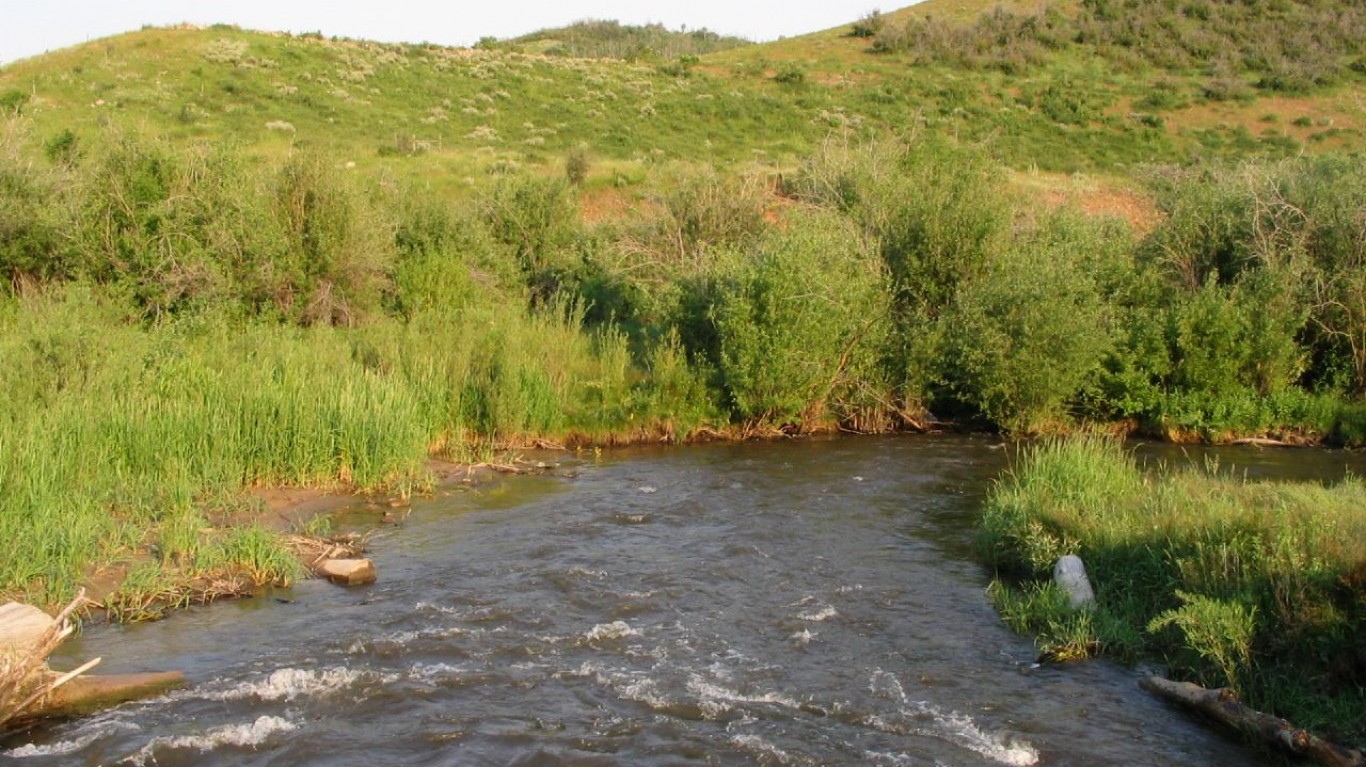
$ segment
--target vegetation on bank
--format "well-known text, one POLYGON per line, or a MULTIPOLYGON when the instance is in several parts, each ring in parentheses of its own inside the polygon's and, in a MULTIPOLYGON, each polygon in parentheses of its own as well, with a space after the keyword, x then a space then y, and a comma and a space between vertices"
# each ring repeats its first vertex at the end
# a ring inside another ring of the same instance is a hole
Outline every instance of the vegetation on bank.
MULTIPOLYGON (((277 163, 249 162, 231 147, 189 147, 111 129, 100 143, 58 142, 36 158, 12 134, 0 152, 0 359, 0 526, 16 552, 0 565, 0 591, 60 602, 93 570, 146 551, 130 585, 161 577, 168 565, 206 577, 259 551, 253 531, 223 531, 246 487, 283 484, 399 490, 421 484, 428 455, 462 459, 539 439, 591 443, 834 429, 869 432, 918 427, 928 412, 977 426, 1030 434, 1099 421, 1175 435, 1265 434, 1358 443, 1366 432, 1359 398, 1366 385, 1366 318, 1357 309, 1366 274, 1359 207, 1366 171, 1361 160, 1325 159, 1153 172, 1151 183, 1166 218, 1150 232, 1029 203, 1008 192, 1002 169, 978 149, 941 140, 872 141, 832 138, 772 195, 769 180, 700 172, 670 178, 629 218, 588 225, 579 212, 581 189, 558 177, 510 175, 461 206, 396 182, 375 184, 314 152, 298 150, 277 163)), ((255 567, 267 581, 290 573, 255 567)))
POLYGON ((1046 653, 1062 658, 1110 655, 1126 661, 1155 656, 1169 665, 1172 675, 1213 687, 1230 686, 1250 705, 1357 748, 1366 745, 1366 660, 1361 635, 1366 628, 1366 486, 1356 477, 1334 485, 1247 482, 1220 472, 1217 466, 1147 474, 1116 443, 1096 438, 1082 438, 1032 445, 994 489, 985 507, 980 538, 981 550, 1005 579, 994 582, 991 592, 1007 623, 1037 636, 1046 653), (1064 593, 1048 579, 1058 557, 1069 552, 1083 557, 1097 596, 1095 610, 1071 611, 1064 593))
MULTIPOLYGON (((1016 433, 1063 431, 1094 422, 1178 438, 1220 439, 1245 434, 1359 445, 1366 437, 1366 271, 1360 201, 1366 194, 1366 165, 1360 156, 1298 156, 1348 147, 1361 130, 1352 10, 1341 11, 1343 40, 1326 40, 1318 4, 1232 5, 1210 1, 1206 10, 1318 27, 1306 40, 1332 49, 1331 77, 1312 77, 1295 123, 1198 129, 1176 115, 1218 103, 1251 110, 1280 90, 1256 87, 1228 102, 1194 90, 1210 61, 1132 54, 1095 2, 1030 20, 1003 12, 956 22, 946 49, 886 42, 909 11, 868 19, 855 38, 841 30, 760 46, 598 22, 471 50, 249 32, 231 27, 148 29, 0 68, 0 441, 0 530, 19 552, 0 564, 0 592, 61 603, 97 568, 126 567, 129 591, 112 599, 133 613, 176 572, 209 582, 236 568, 268 581, 294 577, 260 531, 231 531, 251 487, 289 483, 404 492, 421 484, 428 455, 462 459, 537 440, 601 443, 698 435, 918 428, 936 416, 1016 433), (1139 228, 1026 198, 1010 168, 1131 170, 1137 162, 1173 161, 1138 173, 1161 217, 1139 228), (994 23, 1012 40, 1085 28, 1090 39, 1061 44, 1021 69, 954 58, 953 47, 994 23), (581 58, 645 46, 629 61, 581 58)), ((1245 84, 1264 72, 1246 55, 1229 65, 1245 84)), ((1220 48, 1239 26, 1209 24, 1220 48)), ((1184 47, 1193 21, 1175 24, 1184 47)))

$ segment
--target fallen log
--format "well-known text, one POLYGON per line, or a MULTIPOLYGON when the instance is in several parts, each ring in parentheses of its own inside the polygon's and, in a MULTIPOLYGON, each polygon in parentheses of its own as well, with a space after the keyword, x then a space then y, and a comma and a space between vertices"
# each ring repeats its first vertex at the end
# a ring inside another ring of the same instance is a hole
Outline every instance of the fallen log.
POLYGON ((13 602, 0 606, 0 735, 12 728, 25 726, 40 719, 75 716, 123 702, 157 694, 184 683, 185 679, 181 671, 98 676, 85 674, 101 661, 96 658, 69 672, 59 672, 51 670, 46 659, 73 630, 72 616, 86 601, 83 592, 54 618, 34 607, 13 602))
POLYGON ((1366 767, 1366 756, 1360 751, 1346 748, 1324 740, 1282 719, 1250 708, 1239 701, 1235 693, 1227 688, 1209 689, 1190 683, 1173 681, 1159 676, 1148 676, 1139 680, 1141 688, 1159 697, 1192 709, 1242 733, 1258 738, 1291 754, 1312 760, 1329 767, 1366 767))
POLYGON ((1266 447, 1283 448, 1306 447, 1308 443, 1268 438, 1248 437, 1231 440, 1228 444, 1236 446, 1245 446, 1266 447))
POLYGON ((178 671, 108 675, 83 675, 73 678, 66 684, 54 687, 47 695, 35 703, 26 716, 36 719, 69 717, 86 714, 122 703, 154 696, 185 684, 185 675, 178 671))

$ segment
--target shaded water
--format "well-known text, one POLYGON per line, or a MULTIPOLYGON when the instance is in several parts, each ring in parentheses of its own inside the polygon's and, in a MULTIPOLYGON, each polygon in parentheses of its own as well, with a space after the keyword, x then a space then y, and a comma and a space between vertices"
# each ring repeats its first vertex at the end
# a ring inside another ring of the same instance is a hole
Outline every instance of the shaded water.
MULTIPOLYGON (((971 558, 972 524, 981 498, 1006 461, 1006 449, 979 437, 838 440, 625 451, 561 465, 558 476, 508 478, 415 505, 410 518, 372 551, 382 579, 372 587, 346 590, 313 581, 270 597, 185 612, 158 624, 95 628, 65 649, 73 657, 105 656, 104 672, 183 668, 192 684, 171 695, 25 735, 0 745, 0 761, 26 765, 742 765, 1078 765, 1257 764, 1258 756, 1203 729, 1136 689, 1136 671, 1101 662, 1034 668, 1032 642, 1005 629, 983 594, 989 574, 971 558)), ((1342 473, 1337 453, 1295 453, 1270 459, 1323 478, 1342 473)), ((1267 453, 1245 451, 1237 454, 1264 463, 1267 453)))

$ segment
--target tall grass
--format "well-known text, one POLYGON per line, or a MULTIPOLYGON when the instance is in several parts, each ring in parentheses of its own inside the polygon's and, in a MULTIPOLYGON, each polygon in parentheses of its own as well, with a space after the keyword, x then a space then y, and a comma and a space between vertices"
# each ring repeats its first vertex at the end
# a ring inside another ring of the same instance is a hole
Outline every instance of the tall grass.
POLYGON ((463 458, 481 442, 506 446, 563 432, 570 415, 594 432, 624 429, 633 415, 620 409, 630 384, 622 339, 606 335, 596 343, 579 329, 581 315, 570 309, 493 311, 456 317, 423 317, 409 325, 386 321, 353 330, 239 321, 209 313, 146 328, 117 321, 107 300, 80 284, 20 301, 0 336, 8 365, 0 375, 6 395, 0 405, 0 533, 15 544, 0 566, 0 592, 57 603, 94 569, 147 553, 169 565, 203 569, 207 560, 233 556, 212 545, 204 508, 233 501, 242 488, 281 485, 337 487, 362 491, 401 490, 423 480, 424 462, 432 452, 463 458))
MULTIPOLYGON (((1218 473, 1217 466, 1146 476, 1119 446, 1096 438, 1046 442, 1029 448, 991 494, 984 512, 980 542, 988 560, 1009 576, 1027 579, 1044 578, 1060 554, 1078 553, 1085 561, 1099 601, 1085 644, 1129 657, 1154 653, 1172 664, 1175 672, 1205 684, 1234 686, 1251 704, 1357 743, 1366 742, 1366 670, 1358 639, 1366 625, 1366 584, 1360 575, 1366 559, 1366 485, 1354 478, 1333 486, 1248 482, 1218 473)), ((998 586, 1018 626, 1055 633, 1043 641, 1076 645, 1054 603, 1038 602, 1022 610, 1008 587, 998 586)))

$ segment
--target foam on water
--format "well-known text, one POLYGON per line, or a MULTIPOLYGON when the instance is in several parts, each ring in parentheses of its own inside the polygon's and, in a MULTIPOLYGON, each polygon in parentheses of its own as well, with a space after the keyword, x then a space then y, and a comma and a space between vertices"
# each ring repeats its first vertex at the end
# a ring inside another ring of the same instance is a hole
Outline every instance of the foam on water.
POLYGON ((763 758, 771 759, 782 765, 794 763, 792 755, 761 737, 753 734, 737 734, 730 737, 731 742, 740 749, 753 753, 763 758))
POLYGON ((810 622, 822 622, 838 616, 838 612, 834 607, 826 605, 817 610, 804 611, 797 616, 802 620, 810 622))
POLYGON ((140 766, 156 763, 156 754, 159 750, 178 749, 190 749, 205 753, 224 746, 251 748, 261 745, 273 734, 298 730, 298 725, 280 717, 272 716, 262 716, 250 723, 236 724, 213 728, 201 734, 155 738, 135 754, 125 759, 122 763, 140 766))
POLYGON ((630 626, 627 622, 618 620, 610 623, 597 624, 584 635, 586 640, 593 642, 606 640, 619 639, 630 636, 639 636, 640 632, 630 626))
POLYGON ((566 672, 575 676, 592 677, 598 685, 608 688, 623 699, 645 704, 655 710, 666 710, 674 705, 670 699, 660 691, 656 681, 647 676, 637 675, 611 670, 594 663, 585 663, 575 672, 566 672))
POLYGON ((20 758, 44 756, 57 756, 69 754, 81 750, 106 734, 98 731, 68 740, 62 740, 43 745, 28 744, 3 752, 6 757, 15 758, 20 758))
POLYGON ((220 691, 199 692, 199 696, 211 700, 236 700, 255 698, 265 701, 292 701, 298 698, 325 696, 361 684, 383 685, 397 680, 399 676, 337 666, 318 669, 285 668, 276 670, 262 680, 241 683, 220 691))
POLYGON ((717 685, 694 674, 688 679, 687 688, 690 693, 697 695, 702 702, 717 701, 729 703, 771 704, 799 710, 802 704, 792 697, 776 692, 768 692, 757 694, 746 694, 717 685))
POLYGON ((871 762, 877 764, 882 764, 891 765, 891 767, 910 767, 914 764, 914 760, 910 755, 903 753, 891 753, 872 751, 865 751, 863 755, 865 761, 871 762))
POLYGON ((432 683, 457 678, 470 672, 466 667, 443 663, 420 663, 413 666, 409 671, 409 678, 421 682, 432 683))
POLYGON ((901 704, 901 708, 892 715, 873 714, 862 719, 864 724, 880 731, 895 734, 912 734, 938 738, 975 752, 996 762, 1014 767, 1028 767, 1037 763, 1039 756, 1037 750, 1027 742, 1019 741, 1005 734, 988 732, 969 716, 950 710, 944 710, 926 701, 910 701, 900 681, 894 674, 878 669, 871 676, 869 688, 872 695, 901 704))

